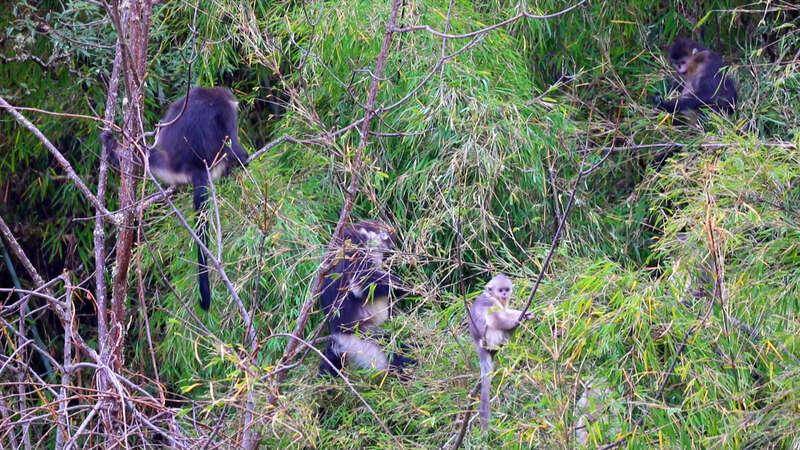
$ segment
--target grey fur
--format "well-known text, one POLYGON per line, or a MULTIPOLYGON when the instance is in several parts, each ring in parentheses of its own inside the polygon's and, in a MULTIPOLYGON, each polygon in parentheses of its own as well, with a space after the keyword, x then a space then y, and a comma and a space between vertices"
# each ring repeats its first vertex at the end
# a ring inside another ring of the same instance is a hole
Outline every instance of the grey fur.
POLYGON ((512 295, 513 285, 512 280, 501 273, 492 278, 485 288, 483 293, 474 301, 469 311, 469 330, 478 354, 481 374, 481 395, 479 411, 481 425, 484 430, 488 429, 490 414, 490 400, 491 376, 493 369, 493 354, 508 341, 511 334, 520 322, 521 311, 508 308, 508 302, 512 295))

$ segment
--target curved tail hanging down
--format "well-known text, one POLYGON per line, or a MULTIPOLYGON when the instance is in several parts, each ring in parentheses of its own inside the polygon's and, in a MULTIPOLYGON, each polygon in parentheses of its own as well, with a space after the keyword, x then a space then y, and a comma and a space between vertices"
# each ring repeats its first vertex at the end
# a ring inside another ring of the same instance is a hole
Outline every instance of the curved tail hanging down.
POLYGON ((478 350, 480 370, 480 395, 479 414, 481 427, 484 431, 489 429, 490 413, 490 402, 491 376, 493 369, 493 355, 488 351, 482 348, 478 350))
MULTIPOLYGON (((197 171, 192 179, 193 187, 193 203, 196 215, 196 232, 200 240, 204 246, 208 247, 207 231, 207 223, 202 216, 202 209, 207 198, 208 182, 208 176, 206 171, 197 171)), ((198 272, 198 283, 200 294, 200 304, 201 308, 207 311, 210 307, 211 299, 211 294, 206 256, 199 244, 197 246, 198 272)))

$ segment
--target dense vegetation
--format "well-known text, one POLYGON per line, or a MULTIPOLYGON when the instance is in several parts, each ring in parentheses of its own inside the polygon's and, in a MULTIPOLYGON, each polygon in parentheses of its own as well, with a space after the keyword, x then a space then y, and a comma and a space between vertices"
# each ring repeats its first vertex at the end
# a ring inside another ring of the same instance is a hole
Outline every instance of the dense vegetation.
MULTIPOLYGON (((800 294, 800 8, 787 2, 676 1, 627 0, 588 3, 558 18, 519 21, 475 38, 443 38, 423 30, 397 34, 376 104, 387 108, 376 121, 353 216, 389 220, 400 233, 400 250, 391 262, 418 294, 404 301, 389 328, 406 342, 419 363, 409 381, 351 370, 349 381, 394 435, 387 435, 348 384, 317 379, 314 351, 289 373, 276 408, 261 425, 265 448, 439 447, 451 441, 477 375, 477 362, 464 328, 464 299, 477 295, 492 273, 505 272, 519 283, 515 303, 524 304, 581 167, 598 166, 577 185, 575 207, 533 308, 535 316, 498 356, 492 431, 470 430, 465 448, 578 447, 576 424, 585 424, 589 447, 618 443, 626 447, 795 447, 800 445, 800 294), (671 73, 660 47, 679 35, 694 36, 728 59, 742 99, 734 115, 681 120, 652 109, 647 97, 665 90, 671 73)), ((127 370, 162 382, 184 414, 224 420, 233 431, 240 419, 228 402, 243 390, 256 389, 261 406, 272 393, 269 376, 287 341, 271 335, 291 331, 338 216, 359 136, 354 130, 319 142, 276 146, 243 170, 215 186, 220 217, 219 239, 227 272, 253 313, 260 340, 257 376, 240 369, 243 324, 221 281, 213 278, 214 298, 210 314, 198 310, 193 242, 165 204, 146 210, 135 258, 143 277, 132 274, 127 370), (139 307, 137 284, 143 286, 146 311, 139 307)), ((251 152, 281 135, 309 138, 359 119, 389 12, 388 1, 288 2, 218 0, 157 5, 150 40, 146 117, 152 126, 169 102, 185 93, 190 60, 192 85, 229 85, 240 100, 240 138, 251 152)), ((114 45, 114 29, 94 1, 14 2, 1 6, 0 95, 15 105, 74 115, 101 116, 114 45)), ((92 210, 31 133, 2 113, 0 121, 0 210, 39 269, 53 277, 68 267, 82 280, 92 274, 92 210)), ((521 9, 517 2, 425 0, 405 3, 401 23, 463 34, 512 17, 521 9)), ((91 185, 98 165, 98 121, 26 111, 91 185)), ((533 13, 557 12, 575 2, 539 0, 522 3, 533 13)), ((42 315, 39 329, 47 346, 60 347, 59 331, 42 315)), ((92 301, 87 294, 80 298, 81 327, 92 335, 92 301)), ((7 260, 0 261, 1 287, 13 286, 7 260)), ((183 189, 175 198, 181 210, 190 211, 192 195, 183 189)), ((305 335, 314 337, 322 317, 314 315, 305 335)))

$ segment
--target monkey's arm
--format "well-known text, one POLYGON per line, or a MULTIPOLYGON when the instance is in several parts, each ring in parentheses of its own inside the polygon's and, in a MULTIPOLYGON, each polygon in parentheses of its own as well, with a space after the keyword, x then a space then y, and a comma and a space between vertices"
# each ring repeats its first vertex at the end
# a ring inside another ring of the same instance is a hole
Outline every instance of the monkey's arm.
POLYGON ((503 310, 492 312, 487 315, 487 325, 491 328, 507 331, 512 330, 518 326, 520 321, 521 311, 508 308, 503 310))
POLYGON ((689 110, 696 110, 704 106, 716 107, 717 98, 723 79, 716 72, 717 69, 709 68, 715 75, 706 74, 702 75, 695 88, 686 92, 676 100, 665 101, 660 99, 657 104, 659 108, 672 113, 683 112, 689 110))
POLYGON ((695 96, 685 96, 675 100, 669 100, 657 99, 657 107, 665 111, 672 113, 682 112, 688 110, 695 110, 708 103, 700 98, 695 96))

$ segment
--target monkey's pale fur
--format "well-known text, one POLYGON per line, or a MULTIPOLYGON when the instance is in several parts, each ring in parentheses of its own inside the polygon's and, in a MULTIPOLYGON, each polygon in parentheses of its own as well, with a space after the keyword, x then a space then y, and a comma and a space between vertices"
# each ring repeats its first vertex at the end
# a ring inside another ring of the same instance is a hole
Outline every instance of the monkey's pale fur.
MULTIPOLYGON (((331 332, 332 346, 332 357, 345 356, 347 361, 359 367, 381 371, 390 369, 392 362, 379 345, 360 334, 361 331, 370 334, 380 334, 379 328, 390 316, 392 304, 390 298, 370 291, 369 286, 364 284, 370 273, 381 270, 385 255, 394 247, 389 228, 382 224, 370 222, 360 222, 344 233, 358 248, 360 256, 366 262, 360 271, 350 274, 350 279, 345 282, 352 301, 356 300, 359 305, 353 316, 347 318, 348 326, 354 329, 347 332, 335 331, 331 332)), ((390 290, 398 287, 393 285, 391 277, 387 277, 390 290)))
POLYGON ((388 369, 389 365, 389 360, 379 345, 361 338, 353 334, 333 334, 332 338, 334 342, 334 350, 340 354, 346 354, 349 361, 359 367, 364 368, 383 371, 388 369))
POLYGON ((488 429, 490 414, 490 400, 491 374, 493 370, 493 354, 508 341, 510 335, 520 322, 522 312, 508 307, 508 303, 513 291, 513 282, 503 274, 497 274, 486 285, 483 293, 474 301, 469 311, 469 329, 479 357, 481 376, 481 398, 479 410, 481 425, 484 430, 488 429))

